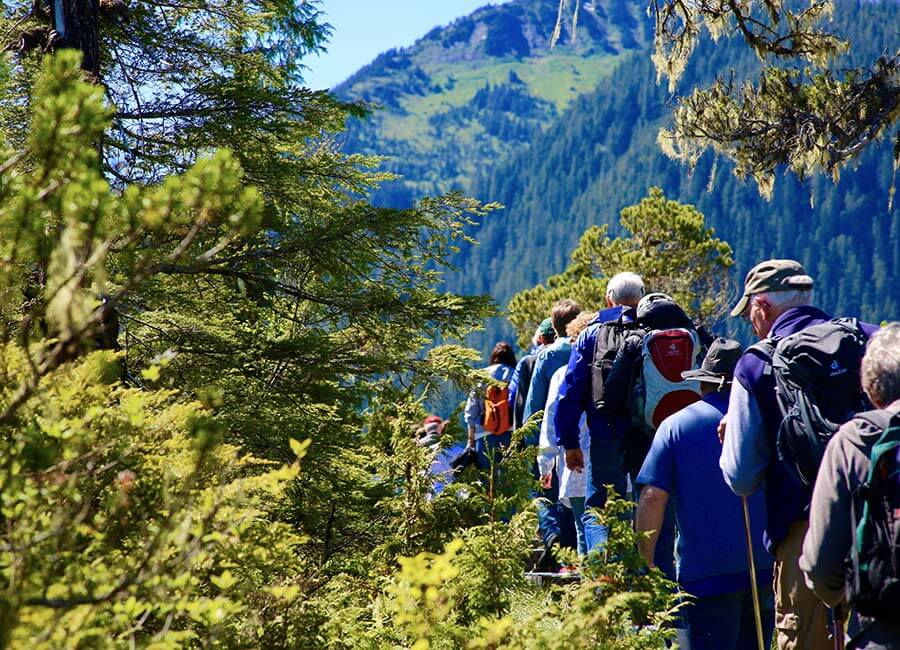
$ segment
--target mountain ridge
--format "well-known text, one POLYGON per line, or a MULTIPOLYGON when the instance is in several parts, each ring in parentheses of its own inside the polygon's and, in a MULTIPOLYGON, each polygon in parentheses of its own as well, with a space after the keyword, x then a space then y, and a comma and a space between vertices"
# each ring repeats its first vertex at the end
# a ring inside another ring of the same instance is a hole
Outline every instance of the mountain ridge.
MULTIPOLYGON (((731 174, 731 165, 707 153, 691 175, 686 167, 663 156, 656 140, 659 129, 671 120, 667 91, 655 83, 655 71, 648 55, 635 52, 590 94, 581 97, 526 149, 474 179, 471 191, 475 197, 504 203, 506 210, 471 232, 481 244, 462 251, 456 263, 463 271, 447 275, 448 290, 493 294, 502 305, 515 293, 563 270, 580 234, 591 225, 608 223, 617 234, 619 210, 643 198, 650 185, 661 186, 669 198, 696 205, 719 236, 733 245, 736 263, 732 279, 736 286, 753 263, 770 256, 799 258, 817 278, 817 302, 828 311, 879 320, 900 318, 900 219, 897 208, 888 211, 889 187, 894 183, 889 142, 871 147, 836 185, 821 175, 803 185, 790 173, 777 178, 774 199, 765 202, 752 182, 744 184, 731 174), (714 167, 718 167, 710 192, 706 190, 714 167)), ((855 63, 875 60, 885 46, 900 43, 900 3, 861 4, 839 1, 835 27, 852 39, 855 63)), ((680 89, 707 84, 719 73, 734 69, 738 79, 752 75, 760 63, 741 40, 701 43, 686 71, 680 89)), ((473 343, 486 350, 490 340, 512 336, 510 326, 499 318, 473 343)), ((720 323, 721 334, 734 334, 739 329, 733 322, 720 323)))
POLYGON ((596 0, 584 4, 573 40, 570 22, 563 23, 557 47, 550 49, 550 39, 557 21, 557 6, 544 0, 517 0, 499 5, 488 5, 445 26, 434 28, 409 47, 386 51, 334 89, 338 96, 379 106, 369 120, 349 122, 343 145, 346 151, 386 156, 384 169, 405 177, 401 181, 388 184, 374 197, 379 204, 400 207, 424 195, 466 188, 478 167, 493 164, 526 146, 578 96, 591 90, 616 67, 624 52, 647 46, 652 36, 647 22, 639 19, 640 3, 615 0, 596 0), (515 111, 498 100, 485 107, 485 95, 498 94, 515 104, 515 111))

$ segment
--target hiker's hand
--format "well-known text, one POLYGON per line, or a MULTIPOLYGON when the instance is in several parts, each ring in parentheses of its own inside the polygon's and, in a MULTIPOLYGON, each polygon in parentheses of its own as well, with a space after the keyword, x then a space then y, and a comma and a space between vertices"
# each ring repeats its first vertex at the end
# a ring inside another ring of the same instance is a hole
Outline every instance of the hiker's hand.
POLYGON ((550 489, 552 486, 552 471, 545 474, 541 477, 541 484, 542 488, 546 489, 550 489))
POLYGON ((723 416, 720 421, 717 427, 717 431, 718 437, 720 444, 723 444, 726 432, 727 422, 727 416, 723 416))
POLYGON ((565 459, 567 468, 571 471, 580 472, 584 471, 584 458, 581 448, 575 449, 567 449, 565 452, 565 459))

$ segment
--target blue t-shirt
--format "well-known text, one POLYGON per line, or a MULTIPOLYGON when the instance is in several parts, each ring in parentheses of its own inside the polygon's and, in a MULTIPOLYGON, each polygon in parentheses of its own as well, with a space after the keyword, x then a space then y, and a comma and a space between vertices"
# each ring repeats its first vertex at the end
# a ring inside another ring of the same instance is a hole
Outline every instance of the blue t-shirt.
MULTIPOLYGON (((673 503, 679 532, 678 551, 678 581, 685 591, 700 598, 749 588, 750 584, 742 502, 726 485, 719 466, 721 448, 716 431, 718 423, 727 410, 728 396, 722 393, 713 393, 669 417, 660 425, 636 482, 640 485, 651 485, 668 492, 673 503)), ((762 534, 765 524, 765 500, 760 491, 749 498, 754 557, 758 584, 771 582, 773 560, 762 543, 762 534)))

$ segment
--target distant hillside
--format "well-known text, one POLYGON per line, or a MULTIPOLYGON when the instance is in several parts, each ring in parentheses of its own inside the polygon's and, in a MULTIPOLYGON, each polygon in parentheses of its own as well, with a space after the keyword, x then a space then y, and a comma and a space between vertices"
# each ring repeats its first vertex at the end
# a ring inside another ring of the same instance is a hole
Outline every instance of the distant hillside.
MULTIPOLYGON (((887 210, 888 189, 892 179, 890 143, 866 153, 856 169, 845 172, 838 186, 820 177, 804 188, 790 175, 778 178, 773 200, 763 201, 752 183, 744 185, 734 178, 728 165, 720 163, 712 192, 706 192, 713 156, 704 158, 693 175, 663 156, 655 140, 660 126, 666 124, 670 115, 665 88, 655 85, 655 74, 646 52, 631 56, 591 93, 579 99, 527 149, 479 174, 471 189, 479 199, 500 201, 508 208, 474 232, 481 245, 462 252, 458 260, 462 271, 447 278, 450 290, 469 293, 488 292, 504 305, 512 294, 562 270, 580 234, 591 224, 616 223, 621 208, 638 201, 652 184, 662 186, 669 197, 697 205, 720 236, 732 244, 736 257, 735 282, 757 261, 772 256, 799 258, 817 278, 817 299, 826 309, 876 320, 900 318, 900 209, 887 210)), ((871 61, 886 47, 900 44, 900 3, 859 4, 839 1, 835 26, 852 40, 855 64, 871 61)), ((739 76, 756 69, 755 56, 741 41, 721 41, 715 46, 707 42, 696 52, 680 88, 688 89, 735 68, 739 76)), ((508 323, 499 318, 476 343, 485 349, 493 339, 511 336, 508 323)))
POLYGON ((468 187, 475 173, 524 149, 551 124, 576 97, 591 90, 614 69, 625 53, 646 47, 652 36, 640 1, 598 0, 583 3, 573 43, 568 21, 563 27, 557 48, 548 48, 557 17, 557 2, 545 0, 515 0, 507 4, 485 7, 445 27, 435 28, 409 48, 387 51, 334 90, 342 97, 369 102, 379 107, 370 120, 350 123, 344 147, 347 151, 388 156, 385 168, 403 175, 403 182, 388 184, 375 199, 383 205, 405 205, 421 195, 468 187))
MULTIPOLYGON (((556 17, 556 1, 518 0, 502 6, 483 8, 447 27, 435 29, 409 49, 385 53, 338 89, 346 96, 370 100, 384 106, 370 121, 351 124, 346 150, 392 155, 387 167, 405 175, 403 182, 387 184, 378 199, 387 205, 403 205, 423 194, 461 187, 484 201, 498 201, 508 207, 472 232, 481 245, 461 251, 456 260, 461 270, 446 277, 449 291, 492 294, 503 307, 512 295, 562 270, 580 234, 592 224, 617 223, 619 210, 638 201, 652 184, 662 186, 669 197, 697 205, 720 235, 734 246, 736 258, 735 284, 756 261, 771 255, 800 258, 818 278, 817 301, 835 313, 857 314, 872 320, 900 319, 900 208, 887 212, 888 187, 892 177, 890 145, 867 152, 855 170, 847 170, 838 186, 820 177, 804 188, 791 176, 779 177, 772 202, 762 201, 754 185, 737 182, 727 164, 719 163, 713 192, 706 192, 713 157, 704 158, 693 176, 661 154, 656 139, 659 128, 670 120, 669 96, 656 82, 649 56, 651 28, 643 0, 616 0, 583 4, 576 43, 549 52, 547 45, 556 17)), ((834 26, 853 41, 854 65, 862 64, 900 43, 900 4, 895 0, 873 3, 839 0, 834 26)), ((739 77, 754 73, 759 63, 742 41, 701 44, 680 86, 682 93, 734 68, 739 77)), ((486 350, 498 338, 511 338, 510 324, 499 317, 469 343, 486 350)))

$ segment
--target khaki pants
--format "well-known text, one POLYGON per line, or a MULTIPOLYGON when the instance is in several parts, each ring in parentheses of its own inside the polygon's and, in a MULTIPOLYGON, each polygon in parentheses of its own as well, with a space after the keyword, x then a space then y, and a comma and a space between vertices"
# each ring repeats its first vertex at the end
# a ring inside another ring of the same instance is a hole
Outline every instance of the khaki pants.
POLYGON ((774 577, 775 607, 775 637, 778 650, 827 650, 833 647, 833 641, 829 639, 829 617, 827 608, 806 585, 798 563, 802 548, 802 544, 808 527, 808 521, 796 522, 790 527, 788 535, 775 549, 774 577))

